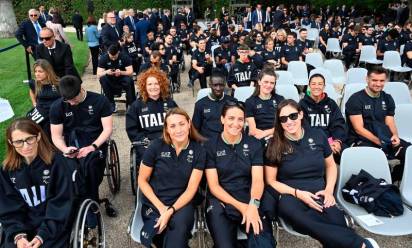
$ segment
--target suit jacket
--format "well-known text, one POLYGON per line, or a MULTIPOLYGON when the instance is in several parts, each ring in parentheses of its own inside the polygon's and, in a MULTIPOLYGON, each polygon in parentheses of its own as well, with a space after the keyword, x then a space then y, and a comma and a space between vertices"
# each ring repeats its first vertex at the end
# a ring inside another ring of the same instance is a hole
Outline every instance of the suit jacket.
POLYGON ((323 26, 322 23, 316 23, 314 20, 311 24, 311 28, 315 28, 319 30, 321 30, 323 26))
POLYGON ((107 25, 104 25, 101 31, 101 36, 102 42, 106 50, 109 46, 113 44, 118 44, 118 42, 120 38, 122 35, 122 30, 118 29, 118 27, 117 26, 113 27, 111 25, 105 24, 107 25), (117 29, 117 33, 115 29, 115 27, 117 29))
POLYGON ((77 28, 82 28, 83 24, 83 17, 79 14, 74 14, 72 18, 72 22, 74 27, 77 28))
POLYGON ((187 14, 186 18, 188 23, 188 27, 189 25, 191 28, 193 21, 195 21, 195 19, 194 15, 192 11, 191 11, 187 14))
POLYGON ((39 19, 38 19, 41 24, 42 22, 45 26, 45 24, 50 17, 49 16, 47 12, 45 10, 44 15, 44 16, 40 13, 39 19))
POLYGON ((269 13, 265 11, 263 13, 262 19, 263 17, 263 22, 266 26, 270 26, 273 22, 273 17, 272 12, 269 12, 269 13), (266 16, 269 15, 269 22, 266 22, 266 16))
MULTIPOLYGON (((16 39, 26 48, 30 46, 34 48, 39 44, 38 41, 38 35, 34 26, 32 22, 29 19, 22 22, 19 27, 15 34, 16 39)), ((38 22, 42 28, 43 27, 46 26, 40 22, 38 22)))
POLYGON ((128 17, 125 17, 124 21, 124 25, 127 25, 129 28, 130 32, 135 32, 135 26, 138 21, 139 20, 134 17, 132 17, 134 22, 134 24, 132 21, 130 17, 131 16, 126 16, 128 17))
POLYGON ((53 55, 50 56, 49 49, 42 44, 39 45, 36 50, 36 59, 44 59, 50 62, 57 76, 61 78, 66 75, 72 75, 80 78, 80 77, 74 65, 72 54, 71 50, 69 45, 60 42, 56 40, 56 46, 53 55))
POLYGON ((162 15, 161 20, 162 18, 162 23, 165 31, 166 31, 170 30, 171 26, 171 22, 170 17, 166 16, 167 15, 162 15))
POLYGON ((150 27, 150 22, 146 19, 143 18, 139 20, 136 25, 136 38, 139 42, 141 49, 145 50, 144 49, 144 46, 147 40, 147 33, 150 27))
MULTIPOLYGON (((252 25, 253 27, 257 24, 259 19, 258 20, 258 15, 257 10, 254 10, 252 13, 252 25)), ((264 12, 266 11, 260 10, 261 12, 261 17, 262 15, 261 19, 262 17, 261 22, 263 25, 264 21, 264 12)))
POLYGON ((274 25, 275 28, 277 29, 281 27, 284 21, 285 17, 282 11, 280 10, 276 10, 273 16, 273 20, 272 21, 274 25))
POLYGON ((180 14, 176 14, 178 15, 175 15, 174 20, 174 25, 178 28, 180 28, 180 23, 183 22, 187 24, 187 21, 184 15, 180 14))

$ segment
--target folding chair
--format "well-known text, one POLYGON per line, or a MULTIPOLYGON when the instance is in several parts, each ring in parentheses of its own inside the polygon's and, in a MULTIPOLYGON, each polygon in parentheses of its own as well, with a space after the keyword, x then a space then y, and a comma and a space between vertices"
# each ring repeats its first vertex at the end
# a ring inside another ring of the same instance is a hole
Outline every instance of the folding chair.
POLYGON ((335 59, 331 59, 329 60, 325 60, 324 63, 324 67, 330 71, 332 76, 332 83, 335 84, 345 84, 346 76, 344 66, 341 60, 335 59))
POLYGON ((299 94, 297 88, 293 85, 289 84, 283 84, 279 85, 276 85, 276 87, 275 89, 277 94, 281 95, 286 99, 292 99, 296 101, 297 102, 299 102, 300 99, 299 94))
POLYGON ((347 77, 346 84, 362 83, 367 84, 366 77, 367 79, 367 69, 363 68, 350 68, 347 72, 347 77))
POLYGON ((412 186, 411 188, 412 182, 412 147, 408 147, 406 152, 404 170, 402 180, 400 186, 400 191, 403 202, 409 206, 410 207, 412 207, 412 186))
POLYGON ((311 65, 316 68, 323 68, 323 59, 321 54, 316 52, 312 52, 314 53, 308 53, 305 58, 305 63, 311 65))
POLYGON ((412 114, 412 104, 398 104, 400 105, 396 105, 395 112, 395 121, 398 132, 399 137, 409 142, 412 142, 412 130, 411 126, 412 114))
POLYGON ((196 101, 198 101, 204 97, 210 94, 211 92, 211 88, 203 88, 205 89, 201 89, 198 91, 196 101))
POLYGON ((366 64, 368 63, 371 64, 382 64, 383 62, 382 60, 378 60, 377 58, 376 49, 374 46, 370 45, 365 45, 367 46, 362 46, 360 55, 359 62, 362 63, 362 62, 366 64))
POLYGON ((373 225, 369 225, 363 221, 360 217, 368 214, 365 209, 357 205, 345 201, 342 194, 342 188, 352 175, 357 175, 362 168, 376 178, 381 178, 391 184, 391 176, 387 159, 383 151, 377 148, 371 147, 352 147, 344 150, 342 154, 341 161, 339 168, 339 175, 337 189, 337 201, 345 212, 354 219, 356 223, 369 232, 381 235, 392 236, 396 236, 412 234, 412 211, 405 205, 403 215, 390 218, 377 216, 372 215, 383 224, 373 225))
POLYGON ((291 72, 287 71, 276 71, 277 76, 276 85, 285 84, 292 84, 293 86, 293 77, 291 72))
POLYGON ((412 99, 411 94, 408 87, 405 83, 401 82, 386 82, 384 87, 384 91, 392 96, 394 100, 396 105, 401 104, 410 104, 412 103, 412 99))
POLYGON ((236 88, 234 95, 234 99, 235 98, 239 101, 244 102, 252 95, 255 89, 255 87, 251 86, 242 86, 244 87, 240 87, 236 88))
POLYGON ((289 62, 287 71, 288 71, 292 74, 293 78, 293 84, 298 85, 307 85, 308 81, 308 73, 306 63, 302 61, 292 61, 290 62, 289 62))

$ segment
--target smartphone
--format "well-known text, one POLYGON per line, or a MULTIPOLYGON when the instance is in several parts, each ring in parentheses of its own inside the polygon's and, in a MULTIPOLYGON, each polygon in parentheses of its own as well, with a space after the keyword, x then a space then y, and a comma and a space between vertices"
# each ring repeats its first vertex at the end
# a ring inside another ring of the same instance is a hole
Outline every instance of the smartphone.
POLYGON ((111 71, 114 72, 115 72, 116 69, 112 68, 111 71))
POLYGON ((322 207, 324 206, 324 197, 323 196, 319 196, 319 199, 314 199, 315 202, 322 207))
POLYGON ((72 149, 67 153, 64 154, 66 155, 70 155, 74 154, 78 152, 78 149, 72 149))

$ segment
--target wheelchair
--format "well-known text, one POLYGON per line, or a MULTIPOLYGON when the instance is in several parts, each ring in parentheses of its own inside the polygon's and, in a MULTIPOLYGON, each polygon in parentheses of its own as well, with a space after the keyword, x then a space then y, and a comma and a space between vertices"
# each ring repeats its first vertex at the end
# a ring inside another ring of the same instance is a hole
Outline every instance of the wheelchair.
POLYGON ((120 190, 121 183, 120 168, 120 163, 118 151, 116 143, 113 139, 109 139, 107 142, 108 146, 108 149, 106 159, 105 175, 107 179, 110 191, 113 195, 116 195, 120 190))
POLYGON ((140 162, 138 163, 136 159, 137 150, 136 152, 137 147, 143 146, 143 147, 147 148, 150 144, 150 140, 146 139, 145 139, 141 141, 132 142, 132 145, 130 149, 130 175, 131 187, 133 195, 136 195, 137 183, 138 174, 139 170, 140 162))

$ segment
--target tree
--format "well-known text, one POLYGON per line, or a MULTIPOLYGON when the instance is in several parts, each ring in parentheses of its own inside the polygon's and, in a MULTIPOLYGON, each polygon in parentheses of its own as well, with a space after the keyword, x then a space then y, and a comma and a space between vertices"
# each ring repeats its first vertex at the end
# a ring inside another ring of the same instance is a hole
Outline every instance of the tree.
POLYGON ((11 0, 0 0, 0 38, 7 38, 14 37, 14 34, 17 29, 17 25, 16 18, 11 0))
POLYGON ((408 0, 409 14, 409 21, 412 21, 412 0, 408 0))

